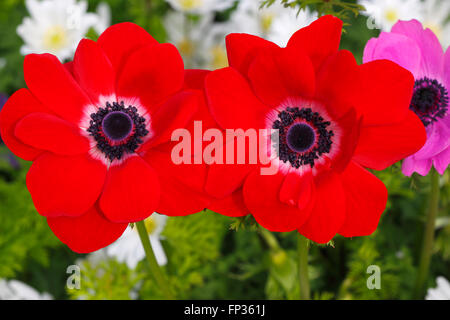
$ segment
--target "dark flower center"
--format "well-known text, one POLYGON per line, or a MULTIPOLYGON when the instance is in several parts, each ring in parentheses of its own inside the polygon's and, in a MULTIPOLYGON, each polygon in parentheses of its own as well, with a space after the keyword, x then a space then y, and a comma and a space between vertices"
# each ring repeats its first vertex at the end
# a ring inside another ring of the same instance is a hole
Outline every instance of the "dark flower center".
POLYGON ((427 126, 432 123, 445 116, 447 112, 449 100, 448 93, 445 87, 444 87, 436 80, 432 80, 426 77, 415 81, 414 91, 410 106, 410 109, 416 113, 422 121, 425 126, 427 126))
POLYGON ((111 140, 121 140, 127 137, 131 132, 133 128, 133 122, 131 118, 127 113, 120 111, 114 111, 116 112, 111 112, 105 116, 102 122, 102 126, 104 134, 111 140))
POLYGON ((111 161, 115 159, 120 160, 125 154, 134 153, 137 148, 143 143, 143 139, 149 132, 146 128, 146 119, 140 115, 137 108, 133 106, 125 107, 123 100, 120 104, 116 102, 110 103, 106 103, 106 108, 101 108, 95 113, 91 114, 90 126, 87 130, 90 136, 94 138, 97 143, 96 147, 111 161))
POLYGON ((317 112, 313 112, 311 108, 306 108, 290 107, 278 114, 278 119, 274 121, 272 128, 278 130, 279 136, 278 141, 273 141, 277 146, 280 160, 286 163, 290 163, 292 167, 297 168, 303 165, 310 165, 311 168, 314 167, 315 162, 322 155, 330 152, 333 143, 332 138, 335 132, 327 129, 331 123, 327 121, 317 112))
POLYGON ((296 123, 291 126, 288 130, 286 137, 287 144, 292 151, 297 152, 303 152, 307 150, 314 144, 315 140, 315 134, 314 129, 305 123, 296 123))

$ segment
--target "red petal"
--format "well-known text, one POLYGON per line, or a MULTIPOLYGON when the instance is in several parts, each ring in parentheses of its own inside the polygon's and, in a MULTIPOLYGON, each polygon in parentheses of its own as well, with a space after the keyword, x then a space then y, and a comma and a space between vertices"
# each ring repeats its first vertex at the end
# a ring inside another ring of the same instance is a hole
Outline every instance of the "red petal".
POLYGON ((69 73, 73 76, 74 73, 73 70, 74 72, 73 67, 73 61, 70 61, 63 64, 63 65, 69 73))
POLYGON ((203 193, 203 189, 206 178, 207 168, 206 164, 187 164, 177 165, 172 162, 170 152, 164 152, 159 149, 150 149, 145 155, 145 159, 157 172, 161 186, 161 199, 156 212, 171 216, 183 216, 199 212, 205 209, 210 202, 212 198, 203 193))
POLYGON ((233 33, 235 34, 230 34, 226 37, 226 41, 227 53, 230 67, 237 69, 241 74, 246 75, 250 64, 257 53, 262 49, 278 49, 279 47, 275 44, 269 41, 263 39, 259 37, 247 34, 241 34, 233 33))
POLYGON ((176 94, 163 103, 151 116, 151 125, 153 137, 147 143, 142 145, 138 152, 146 150, 161 143, 170 141, 173 131, 181 128, 185 128, 189 121, 191 120, 198 109, 200 103, 199 100, 203 98, 197 91, 188 90, 190 91, 182 91, 176 94))
POLYGON ((280 232, 289 232, 298 228, 305 222, 309 215, 308 211, 300 210, 295 206, 291 206, 281 202, 279 197, 281 188, 285 178, 280 172, 274 175, 261 175, 258 169, 249 174, 245 182, 243 190, 245 204, 258 223, 265 228, 271 231, 280 232))
POLYGON ((361 99, 356 106, 358 113, 362 115, 364 120, 364 125, 384 125, 397 123, 404 120, 409 109, 414 85, 414 78, 412 74, 395 63, 387 60, 376 60, 360 66, 361 95, 361 99))
POLYGON ((206 77, 205 88, 210 110, 213 117, 222 127, 227 129, 236 128, 246 129, 251 128, 265 128, 265 116, 271 110, 256 98, 246 80, 234 69, 229 67, 212 72, 206 77))
POLYGON ((88 212, 78 217, 65 217, 47 218, 48 225, 57 237, 72 250, 78 253, 89 253, 100 249, 107 246, 112 243, 122 235, 128 225, 127 223, 113 223, 104 218, 104 216, 93 206, 88 212))
POLYGON ((231 217, 241 217, 249 214, 250 212, 246 207, 244 201, 242 187, 230 195, 224 198, 217 200, 213 201, 208 207, 208 209, 220 214, 231 217))
POLYGON ((351 52, 345 50, 341 50, 327 59, 320 70, 317 76, 317 90, 316 95, 317 99, 324 102, 329 113, 335 118, 340 118, 350 110, 358 101, 358 95, 360 92, 359 70, 356 61, 351 52))
POLYGON ((9 98, 0 112, 0 133, 3 141, 14 154, 23 159, 31 161, 41 154, 43 150, 38 150, 26 145, 21 141, 17 139, 14 133, 16 124, 22 118, 32 112, 45 112, 46 108, 38 101, 35 98, 27 89, 20 89, 9 98))
POLYGON ((89 140, 81 135, 80 129, 73 124, 48 113, 37 113, 32 113, 25 117, 16 125, 15 132, 16 137, 25 143, 38 149, 47 150, 60 155, 75 155, 89 152, 90 147, 89 140))
POLYGON ((291 94, 304 97, 312 97, 315 92, 315 71, 311 61, 304 51, 297 47, 288 47, 280 50, 274 57, 279 68, 280 74, 283 79, 285 85, 289 90, 291 94))
POLYGON ((321 176, 315 178, 316 192, 316 201, 309 218, 298 230, 301 234, 313 241, 320 243, 326 243, 331 240, 342 226, 346 218, 346 214, 345 193, 341 182, 338 175, 331 172, 329 173, 325 173, 321 176))
POLYGON ((287 48, 276 50, 264 50, 256 56, 249 68, 248 77, 257 96, 266 104, 277 108, 286 98, 298 96, 309 97, 313 96, 315 88, 315 78, 314 69, 308 57, 300 50, 296 48, 287 48))
POLYGON ((307 27, 301 29, 294 34, 289 41, 287 46, 289 47, 293 46, 302 48, 310 58, 316 70, 319 70, 323 62, 330 56, 338 51, 341 35, 342 26, 343 24, 341 20, 330 15, 328 15, 320 18, 312 23, 307 27))
POLYGON ((188 69, 186 70, 185 71, 185 88, 190 89, 203 90, 204 88, 205 79, 206 77, 211 71, 207 70, 193 69, 188 69))
POLYGON ((160 197, 160 188, 157 174, 141 157, 133 156, 117 164, 112 164, 108 171, 103 192, 100 198, 99 205, 102 211, 109 220, 115 222, 135 222, 143 220, 148 217, 156 210, 160 197))
POLYGON ((398 161, 420 150, 426 141, 426 131, 421 121, 412 111, 408 111, 405 120, 397 124, 382 126, 376 126, 362 127, 359 141, 353 160, 364 166, 377 170, 383 170, 398 161))
POLYGON ((126 22, 124 23, 116 24, 105 30, 99 38, 97 42, 108 57, 112 64, 117 74, 119 74, 121 69, 128 58, 133 52, 138 50, 141 48, 150 44, 159 44, 149 33, 139 26, 132 23, 126 22))
POLYGON ((312 208, 310 207, 314 204, 315 198, 315 188, 311 170, 300 177, 297 173, 293 172, 288 173, 284 181, 280 190, 280 201, 292 206, 297 206, 301 210, 307 210, 312 208))
POLYGON ((262 102, 267 105, 273 107, 277 107, 291 95, 285 86, 277 66, 271 53, 266 51, 257 55, 257 56, 250 65, 248 75, 250 82, 255 93, 262 102))
POLYGON ((376 177, 372 174, 355 163, 353 161, 341 175, 341 179, 346 195, 346 219, 344 224, 338 232, 345 237, 362 236, 370 235, 376 230, 380 217, 386 206, 388 195, 385 185, 376 177))
POLYGON ((115 73, 111 63, 106 55, 97 43, 91 40, 83 39, 79 44, 75 54, 73 68, 75 78, 79 84, 94 102, 98 102, 101 95, 107 97, 115 94, 115 73))
POLYGON ((351 160, 355 152, 355 150, 359 142, 360 132, 361 132, 362 118, 356 119, 356 113, 354 109, 350 109, 344 116, 337 120, 338 123, 342 131, 341 141, 338 154, 336 155, 332 164, 332 169, 339 171, 343 171, 351 160))
POLYGON ((130 56, 126 62, 117 84, 117 93, 119 97, 135 98, 139 98, 144 107, 151 110, 157 105, 182 88, 184 80, 184 67, 182 59, 176 48, 170 44, 158 44, 156 45, 149 45, 137 51, 130 56))
POLYGON ((97 160, 86 154, 78 156, 66 157, 55 155, 50 153, 46 153, 39 157, 32 165, 27 176, 27 186, 37 210, 41 215, 54 217, 57 216, 80 216, 93 206, 100 194, 103 187, 106 173, 106 168, 104 164, 97 160))
POLYGON ((91 103, 90 99, 82 90, 71 75, 55 56, 48 54, 30 54, 25 57, 24 66, 24 75, 27 86, 36 98, 49 109, 56 114, 66 120, 78 125, 83 115, 83 108, 91 103))
POLYGON ((211 195, 218 198, 222 198, 230 195, 242 185, 245 179, 248 175, 254 168, 254 166, 245 164, 236 164, 236 161, 235 164, 213 164, 209 166, 208 174, 208 178, 205 187, 206 192, 211 195))
POLYGON ((185 70, 185 83, 184 87, 187 89, 197 90, 201 91, 202 96, 199 103, 199 107, 196 114, 194 116, 191 125, 187 128, 192 132, 194 126, 194 121, 202 120, 202 126, 203 130, 211 128, 218 128, 218 124, 216 122, 212 117, 207 106, 206 101, 205 91, 204 90, 206 76, 212 71, 204 70, 185 70))

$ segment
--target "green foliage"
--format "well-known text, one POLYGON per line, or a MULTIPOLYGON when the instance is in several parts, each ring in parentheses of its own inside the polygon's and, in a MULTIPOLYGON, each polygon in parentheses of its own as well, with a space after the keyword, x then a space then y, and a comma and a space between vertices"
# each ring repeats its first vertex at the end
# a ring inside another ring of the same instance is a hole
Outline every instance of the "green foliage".
MULTIPOLYGON (((202 286, 205 282, 205 277, 202 271, 207 266, 216 262, 220 257, 220 250, 223 238, 229 223, 229 219, 209 211, 207 211, 184 217, 169 218, 163 233, 165 241, 163 242, 168 259, 168 263, 165 268, 169 281, 173 289, 177 294, 177 298, 188 298, 191 290, 195 287, 202 286)), ((143 298, 154 299, 161 298, 161 293, 153 281, 148 281, 144 283, 141 293, 143 298)), ((140 270, 144 272, 148 271, 146 263, 140 265, 140 270)))
POLYGON ((138 289, 142 282, 143 274, 137 274, 128 268, 126 264, 115 261, 117 260, 105 258, 99 261, 92 259, 87 259, 78 263, 81 273, 80 288, 66 289, 70 299, 93 300, 129 300, 136 297, 138 289))
MULTIPOLYGON (((15 171, 9 171, 9 175, 0 178, 0 277, 13 277, 26 268, 26 262, 34 261, 45 266, 49 266, 49 260, 48 249, 62 245, 59 241, 53 234, 47 224, 46 219, 38 214, 35 209, 25 183, 25 177, 30 163, 21 162, 22 169, 15 171)), ((0 164, 0 168, 6 168, 8 164, 3 161, 0 164)), ((3 146, 1 154, 5 155, 5 149, 3 146)))
MULTIPOLYGON (((185 217, 170 218, 164 231, 162 243, 169 261, 163 269, 178 299, 296 299, 300 290, 297 281, 297 233, 265 233, 252 216, 231 219, 208 211, 185 217)), ((158 299, 164 297, 150 275, 145 259, 133 270, 111 258, 96 261, 94 256, 75 255, 55 237, 47 226, 45 219, 37 214, 26 187, 25 178, 30 163, 20 162, 22 169, 14 170, 7 161, 7 148, 1 147, 0 153, 0 278, 17 278, 40 290, 49 292, 56 298, 87 299, 158 299), (66 269, 77 257, 81 268, 81 290, 65 289, 66 269)), ((387 186, 389 193, 388 205, 376 232, 372 236, 350 239, 338 236, 326 245, 311 244, 309 260, 309 273, 313 299, 409 299, 414 282, 429 188, 428 178, 415 175, 411 178, 404 177, 398 164, 381 172, 374 172, 387 186), (378 265, 381 271, 381 290, 367 288, 367 267, 371 265, 378 265)), ((11 94, 25 85, 22 72, 23 56, 19 53, 22 42, 15 30, 27 14, 23 0, 1 0, 0 5, 0 57, 7 62, 0 70, 0 93, 11 94)), ((361 64, 365 43, 380 32, 366 27, 367 20, 358 14, 364 9, 353 0, 266 0, 261 2, 263 6, 269 6, 277 1, 300 10, 308 7, 321 15, 333 14, 343 19, 347 25, 339 48, 350 50, 361 64)), ((131 21, 141 25, 159 41, 166 41, 167 37, 163 25, 163 18, 170 8, 165 0, 107 0, 112 12, 112 23, 131 21)), ((450 280, 450 176, 447 172, 441 179, 441 195, 434 250, 428 285, 433 287, 436 276, 443 276, 450 280)), ((236 7, 216 14, 215 21, 226 22, 236 7)), ((93 12, 102 0, 89 0, 89 10, 93 12)), ((91 29, 87 37, 95 39, 99 36, 91 29)))
POLYGON ((23 1, 19 0, 7 0, 5 1, 0 1, 0 40, 0 58, 2 59, 4 66, 0 68, 0 93, 4 93, 10 95, 16 90, 24 85, 22 66, 23 62, 23 57, 19 53, 22 41, 16 32, 16 28, 21 22, 26 13, 23 1))
MULTIPOLYGON (((365 10, 364 6, 361 5, 352 0, 348 1, 342 0, 281 0, 281 3, 286 7, 298 8, 299 11, 304 9, 309 6, 310 6, 317 11, 319 16, 330 14, 340 18, 343 20, 348 20, 359 15, 360 12, 365 10)), ((263 7, 272 5, 279 0, 262 0, 261 5, 263 7)))

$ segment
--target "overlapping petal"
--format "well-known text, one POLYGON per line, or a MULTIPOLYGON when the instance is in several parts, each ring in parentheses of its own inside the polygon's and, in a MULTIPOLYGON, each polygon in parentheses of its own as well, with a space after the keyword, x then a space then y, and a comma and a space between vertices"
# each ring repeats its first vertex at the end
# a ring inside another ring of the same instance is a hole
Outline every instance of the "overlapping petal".
POLYGON ((178 91, 182 88, 184 79, 184 67, 182 59, 176 48, 170 44, 152 44, 144 47, 130 55, 124 64, 123 70, 119 76, 117 84, 117 93, 118 97, 131 98, 138 98, 143 106, 150 112, 159 104, 178 91))
POLYGON ((213 117, 223 129, 231 129, 238 128, 242 129, 255 128, 264 128, 266 114, 271 110, 257 99, 245 78, 234 69, 230 67, 213 72, 206 77, 205 85, 210 111, 213 117))
POLYGON ((383 170, 400 160, 418 151, 424 144, 426 140, 426 132, 421 121, 412 111, 408 110, 405 120, 397 124, 373 126, 363 127, 361 131, 358 145, 355 151, 355 155, 353 159, 358 163, 363 166, 377 170, 383 170))
POLYGON ((76 125, 79 124, 84 114, 84 107, 91 104, 91 101, 72 76, 54 55, 47 54, 30 54, 25 57, 24 66, 24 76, 28 87, 35 97, 47 108, 52 112, 64 119, 71 122, 76 125))
POLYGON ((89 253, 100 249, 110 244, 119 238, 128 226, 128 223, 114 223, 107 220, 99 210, 94 205, 82 215, 77 217, 51 217, 47 218, 48 225, 57 237, 70 248, 75 252, 80 253, 89 253))
POLYGON ((20 120, 16 125, 14 135, 24 143, 37 149, 50 151, 57 154, 64 155, 74 155, 86 153, 90 150, 90 144, 88 139, 81 135, 80 128, 69 122, 50 114, 37 112, 31 113, 20 120))
POLYGON ((269 230, 279 232, 288 232, 299 228, 307 219, 310 213, 306 210, 301 210, 297 207, 286 204, 280 201, 279 194, 286 176, 280 172, 274 175, 261 175, 259 170, 253 170, 244 183, 243 191, 245 204, 256 220, 260 225, 269 230))
POLYGON ((115 95, 115 80, 116 78, 115 71, 110 61, 98 43, 84 38, 79 44, 74 57, 73 68, 73 73, 75 78, 80 86, 89 96, 94 103, 98 102, 100 97, 109 97, 115 95))
POLYGON ((90 155, 86 154, 75 156, 61 156, 50 153, 45 153, 33 162, 27 176, 27 186, 37 211, 42 215, 49 217, 66 216, 80 216, 86 212, 95 204, 102 191, 106 174, 106 167, 101 161, 93 159, 90 155))
POLYGON ((29 161, 33 160, 42 153, 42 150, 37 149, 25 144, 16 137, 15 132, 16 124, 26 115, 33 112, 46 112, 47 110, 31 93, 28 89, 20 89, 10 97, 2 109, 0 116, 0 130, 1 138, 11 151, 21 158, 29 161))
POLYGON ((342 184, 345 191, 346 207, 346 217, 345 222, 338 232, 342 235, 347 237, 362 236, 366 236, 372 234, 377 228, 380 217, 386 206, 388 195, 387 190, 382 181, 357 164, 352 162, 341 175, 342 184))
POLYGON ((315 21, 308 26, 297 31, 290 39, 287 46, 299 47, 307 53, 311 60, 316 70, 319 70, 327 58, 338 51, 341 37, 342 27, 343 24, 341 20, 335 17, 328 15, 315 21))
POLYGON ((107 218, 111 221, 121 223, 141 221, 148 217, 156 210, 160 197, 160 186, 158 176, 154 169, 147 164, 140 156, 132 156, 118 164, 112 164, 108 171, 106 178, 105 185, 99 201, 100 208, 107 218))

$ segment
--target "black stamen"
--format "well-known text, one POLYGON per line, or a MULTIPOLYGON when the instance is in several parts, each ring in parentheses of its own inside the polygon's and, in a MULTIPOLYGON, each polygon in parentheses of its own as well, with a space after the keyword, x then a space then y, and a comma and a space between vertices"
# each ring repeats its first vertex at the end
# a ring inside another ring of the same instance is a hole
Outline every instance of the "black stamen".
POLYGON ((143 141, 143 139, 149 132, 146 128, 146 121, 144 117, 140 116, 136 107, 132 106, 125 107, 123 100, 120 104, 116 102, 110 103, 106 103, 106 108, 101 108, 95 113, 91 114, 90 126, 87 130, 92 137, 96 140, 98 149, 105 154, 106 158, 112 161, 116 159, 120 160, 125 153, 133 153, 143 141))
POLYGON ((273 140, 274 143, 279 143, 278 147, 279 157, 285 163, 289 162, 294 168, 298 168, 303 165, 310 165, 311 168, 314 167, 315 160, 319 158, 322 154, 331 152, 332 138, 334 134, 332 130, 326 130, 331 123, 327 121, 316 112, 313 112, 311 108, 306 108, 290 107, 278 114, 278 119, 274 121, 272 128, 278 129, 279 137, 279 141, 273 140))
POLYGON ((448 91, 436 80, 432 80, 426 77, 415 81, 414 93, 410 105, 410 109, 416 113, 422 121, 425 126, 427 126, 432 123, 438 121, 439 118, 443 118, 447 114, 449 100, 448 91))
POLYGON ((308 125, 304 123, 296 123, 290 127, 287 133, 286 137, 286 141, 288 145, 293 151, 298 152, 303 152, 307 150, 314 144, 315 140, 315 134, 313 129, 308 125))
POLYGON ((103 133, 104 132, 106 136, 112 140, 121 140, 127 137, 131 132, 133 128, 133 123, 131 117, 127 113, 119 111, 114 111, 116 112, 111 112, 105 116, 102 122, 103 133))

